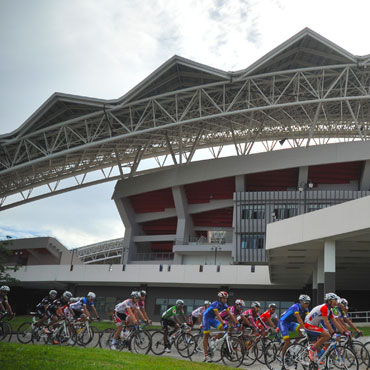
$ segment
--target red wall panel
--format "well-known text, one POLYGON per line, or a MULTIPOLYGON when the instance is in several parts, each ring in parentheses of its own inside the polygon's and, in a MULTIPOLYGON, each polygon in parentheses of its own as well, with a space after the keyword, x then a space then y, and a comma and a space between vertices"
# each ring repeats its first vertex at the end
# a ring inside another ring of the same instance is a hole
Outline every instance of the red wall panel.
POLYGON ((207 203, 212 199, 216 200, 225 199, 232 199, 235 191, 235 177, 228 177, 224 178, 201 182, 190 184, 184 186, 187 198, 189 204, 194 204, 207 203))
POLYGON ((151 250, 154 252, 172 252, 173 246, 173 242, 152 242, 151 245, 151 250))
POLYGON ((291 169, 287 169, 272 171, 257 173, 249 174, 245 176, 246 187, 246 191, 286 191, 290 187, 297 187, 299 168, 293 168, 291 169))
POLYGON ((308 181, 312 181, 315 187, 319 184, 343 184, 348 183, 352 180, 360 180, 362 168, 363 163, 360 160, 356 162, 351 162, 330 164, 324 165, 310 166, 308 172, 308 181))
POLYGON ((168 208, 175 208, 172 192, 171 188, 163 189, 146 193, 130 196, 129 198, 135 213, 161 212, 168 208))
POLYGON ((233 206, 228 208, 221 209, 195 214, 192 215, 194 226, 217 227, 232 227, 233 213, 233 206))
POLYGON ((176 234, 177 224, 177 217, 171 217, 173 218, 169 218, 147 222, 146 222, 142 224, 142 228, 145 234, 148 235, 159 235, 176 234))

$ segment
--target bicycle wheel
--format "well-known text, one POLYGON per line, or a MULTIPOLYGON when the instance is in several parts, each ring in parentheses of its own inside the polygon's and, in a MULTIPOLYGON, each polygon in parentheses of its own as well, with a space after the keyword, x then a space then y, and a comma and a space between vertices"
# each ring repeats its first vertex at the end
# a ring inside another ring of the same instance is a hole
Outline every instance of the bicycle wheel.
POLYGON ((352 341, 352 346, 348 347, 354 351, 359 362, 359 369, 362 370, 366 370, 369 366, 370 364, 369 353, 365 346, 362 342, 358 341, 352 341))
POLYGON ((281 355, 282 343, 279 341, 271 341, 273 342, 269 342, 265 348, 264 354, 266 366, 271 370, 277 369, 282 367, 282 359, 281 355))
POLYGON ((90 326, 89 328, 85 326, 78 330, 77 333, 77 342, 80 346, 84 346, 88 345, 93 339, 94 335, 94 333, 90 326))
POLYGON ((221 358, 223 363, 227 366, 239 367, 242 363, 244 358, 245 346, 243 341, 238 337, 234 336, 230 337, 223 342, 221 349, 221 358))
POLYGON ((296 343, 289 346, 286 351, 283 357, 283 367, 287 370, 293 369, 296 370, 307 370, 310 366, 311 362, 308 356, 308 348, 298 343, 296 343))
POLYGON ((188 357, 191 361, 198 362, 202 362, 204 359, 203 336, 204 335, 197 333, 199 334, 193 335, 194 343, 194 348, 188 347, 189 353, 189 357, 188 357))
POLYGON ((182 357, 187 358, 192 355, 195 349, 196 345, 193 335, 192 335, 188 333, 183 333, 178 336, 176 341, 175 344, 176 347, 178 352, 182 357))
POLYGON ((354 351, 347 347, 341 345, 337 345, 331 349, 327 356, 326 363, 326 369, 333 370, 341 369, 346 370, 359 370, 359 364, 358 360, 354 351))
POLYGON ((113 336, 115 332, 115 329, 111 328, 110 328, 103 330, 100 336, 99 344, 101 348, 110 349, 112 342, 113 336))
POLYGON ((74 346, 77 342, 77 333, 74 327, 67 327, 65 328, 67 329, 63 328, 57 333, 56 337, 57 343, 58 341, 60 345, 69 345, 74 346))
POLYGON ((150 351, 152 343, 152 339, 149 333, 145 331, 136 331, 131 337, 129 345, 130 350, 133 352, 141 354, 146 354, 150 351))
POLYGON ((89 328, 92 330, 93 334, 93 338, 91 342, 90 341, 90 346, 96 348, 99 346, 100 346, 100 334, 101 332, 96 327, 92 326, 89 328))
POLYGON ((155 331, 152 335, 152 343, 151 348, 152 352, 156 355, 160 355, 164 353, 165 351, 164 336, 164 332, 162 331, 155 331))
POLYGON ((33 341, 33 331, 32 322, 24 322, 18 327, 17 332, 17 338, 20 343, 24 344, 31 343, 29 342, 33 341))
POLYGON ((258 355, 258 351, 257 347, 253 341, 249 340, 248 336, 247 338, 243 338, 244 345, 245 351, 243 363, 246 366, 250 366, 256 362, 258 355))
POLYGON ((258 341, 257 346, 257 361, 261 363, 261 364, 265 364, 265 358, 264 354, 266 346, 271 342, 271 339, 267 338, 262 338, 258 341))

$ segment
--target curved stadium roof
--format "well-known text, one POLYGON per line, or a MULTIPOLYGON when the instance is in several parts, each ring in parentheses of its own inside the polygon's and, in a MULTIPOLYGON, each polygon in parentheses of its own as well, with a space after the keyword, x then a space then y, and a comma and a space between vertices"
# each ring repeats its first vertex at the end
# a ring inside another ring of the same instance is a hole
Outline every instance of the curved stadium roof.
POLYGON ((370 75, 369 70, 370 56, 355 56, 310 29, 306 28, 243 70, 235 72, 225 72, 175 55, 125 95, 115 100, 105 100, 58 93, 52 95, 26 122, 13 132, 0 136, 0 210, 34 200, 82 187, 137 175, 142 159, 156 158, 159 169, 166 165, 184 165, 191 162, 199 149, 209 148, 214 157, 219 157, 222 147, 233 144, 237 155, 246 155, 252 152, 256 143, 262 143, 265 150, 276 150, 278 141, 286 142, 292 147, 326 144, 333 140, 367 140, 370 103, 370 75), (62 187, 63 181, 73 178, 75 185, 62 187), (35 196, 35 188, 44 189, 35 196), (19 200, 10 201, 15 194, 19 200), (89 179, 90 173, 95 173, 94 177, 89 179))

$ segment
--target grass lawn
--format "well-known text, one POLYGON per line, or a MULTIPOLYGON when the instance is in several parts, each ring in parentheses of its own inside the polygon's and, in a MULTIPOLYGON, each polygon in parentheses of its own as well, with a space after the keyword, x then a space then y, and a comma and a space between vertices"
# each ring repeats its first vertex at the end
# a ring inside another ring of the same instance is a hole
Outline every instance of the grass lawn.
POLYGON ((6 343, 0 342, 0 369, 9 370, 64 370, 105 369, 136 369, 153 370, 161 369, 165 370, 169 369, 174 370, 199 370, 203 369, 218 370, 226 370, 225 366, 213 364, 197 363, 186 360, 178 360, 166 357, 162 357, 147 355, 141 355, 124 352, 119 352, 104 350, 103 349, 66 347, 38 345, 24 345, 12 343, 6 343))

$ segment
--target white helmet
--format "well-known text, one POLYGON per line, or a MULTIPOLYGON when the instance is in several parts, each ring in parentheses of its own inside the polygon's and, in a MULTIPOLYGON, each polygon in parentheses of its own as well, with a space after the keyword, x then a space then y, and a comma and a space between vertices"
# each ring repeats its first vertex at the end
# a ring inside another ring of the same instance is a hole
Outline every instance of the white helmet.
POLYGON ((70 300, 69 299, 73 296, 71 292, 67 291, 66 290, 63 294, 63 298, 70 300))
POLYGON ((211 302, 207 300, 205 300, 204 303, 204 305, 211 305, 211 302))
POLYGON ((308 295, 302 294, 299 297, 299 301, 305 303, 309 303, 311 302, 311 298, 308 295))
POLYGON ((327 293, 326 295, 325 293, 324 301, 327 302, 331 300, 334 300, 339 301, 340 297, 334 293, 327 293))
POLYGON ((225 291, 222 291, 218 292, 218 297, 221 298, 228 298, 229 296, 229 294, 225 291))
POLYGON ((275 303, 271 303, 270 305, 269 303, 269 308, 277 308, 277 305, 275 303))
POLYGON ((235 301, 235 305, 242 305, 240 306, 245 307, 245 304, 244 300, 240 299, 238 299, 235 301))
POLYGON ((52 298, 56 298, 57 294, 57 291, 55 290, 50 290, 49 292, 49 296, 54 297, 52 298))
POLYGON ((132 291, 131 294, 131 298, 140 298, 140 293, 137 291, 132 291))
POLYGON ((7 286, 5 285, 0 287, 0 291, 4 292, 8 292, 6 293, 10 292, 10 288, 7 286))
POLYGON ((145 290, 142 290, 139 292, 141 297, 146 296, 146 294, 147 294, 145 290))
POLYGON ((184 304, 185 304, 183 300, 179 299, 176 301, 176 306, 184 306, 184 304))
POLYGON ((347 300, 344 298, 342 298, 337 302, 345 306, 345 308, 348 308, 349 304, 347 300))
POLYGON ((260 302, 256 301, 251 304, 251 308, 253 308, 260 307, 261 306, 260 302))
POLYGON ((96 297, 95 293, 93 292, 89 292, 87 295, 88 298, 92 298, 95 299, 96 297))

